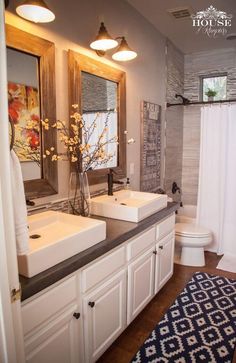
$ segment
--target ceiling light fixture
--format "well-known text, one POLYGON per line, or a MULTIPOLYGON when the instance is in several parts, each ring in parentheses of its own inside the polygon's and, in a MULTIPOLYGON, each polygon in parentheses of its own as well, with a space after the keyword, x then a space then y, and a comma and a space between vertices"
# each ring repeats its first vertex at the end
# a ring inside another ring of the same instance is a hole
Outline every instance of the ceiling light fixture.
POLYGON ((54 13, 50 10, 46 3, 42 0, 25 0, 24 2, 16 7, 16 11, 19 16, 27 20, 37 23, 45 23, 54 21, 55 17, 54 13))
POLYGON ((133 59, 137 57, 137 53, 130 48, 125 38, 126 37, 119 37, 115 38, 115 39, 110 36, 103 22, 102 22, 97 36, 96 38, 90 45, 91 48, 96 51, 96 52, 99 56, 103 56, 105 55, 107 50, 114 49, 112 48, 118 47, 116 51, 112 56, 113 59, 117 61, 128 61, 133 59), (118 40, 121 40, 119 45, 118 40))

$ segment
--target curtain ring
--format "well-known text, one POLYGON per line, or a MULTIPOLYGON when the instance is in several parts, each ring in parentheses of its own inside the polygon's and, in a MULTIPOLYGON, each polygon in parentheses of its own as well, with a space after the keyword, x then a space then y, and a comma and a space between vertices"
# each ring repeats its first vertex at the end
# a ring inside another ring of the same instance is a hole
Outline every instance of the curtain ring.
POLYGON ((14 149, 13 148, 14 143, 15 139, 15 131, 14 124, 10 116, 9 117, 9 121, 11 129, 11 137, 10 146, 10 150, 14 149))

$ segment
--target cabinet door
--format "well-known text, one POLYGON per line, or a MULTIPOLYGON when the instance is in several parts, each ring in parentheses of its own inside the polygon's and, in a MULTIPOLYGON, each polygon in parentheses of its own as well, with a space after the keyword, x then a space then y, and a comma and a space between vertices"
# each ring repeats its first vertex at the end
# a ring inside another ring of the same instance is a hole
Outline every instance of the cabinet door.
POLYGON ((105 284, 90 293, 83 298, 84 325, 85 343, 85 350, 86 362, 95 362, 102 354, 121 333, 125 329, 126 323, 126 272, 125 270, 116 275, 105 284))
POLYGON ((77 310, 75 305, 63 313, 52 323, 47 325, 34 333, 32 336, 25 340, 26 362, 29 363, 50 363, 54 362, 59 363, 79 363, 79 331, 80 319, 76 319, 73 315, 77 310))
POLYGON ((127 318, 128 324, 134 319, 147 304, 152 298, 154 294, 154 268, 155 258, 154 249, 152 248, 138 258, 134 261, 128 266, 128 307, 127 318))
POLYGON ((165 283, 169 280, 173 273, 174 257, 174 242, 175 240, 174 235, 174 231, 160 241, 156 246, 157 255, 156 255, 155 278, 155 294, 163 287, 165 283))

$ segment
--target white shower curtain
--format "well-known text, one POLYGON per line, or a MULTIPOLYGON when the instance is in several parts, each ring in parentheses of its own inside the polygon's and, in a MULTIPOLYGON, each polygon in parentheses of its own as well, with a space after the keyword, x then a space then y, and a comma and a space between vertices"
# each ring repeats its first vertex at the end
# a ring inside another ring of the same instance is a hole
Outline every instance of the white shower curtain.
POLYGON ((236 203, 236 104, 228 104, 226 105, 203 106, 201 110, 201 139, 200 156, 199 179, 197 217, 197 222, 202 225, 210 229, 213 233, 213 242, 209 245, 208 250, 216 253, 229 255, 236 258, 236 215, 235 211, 236 203))

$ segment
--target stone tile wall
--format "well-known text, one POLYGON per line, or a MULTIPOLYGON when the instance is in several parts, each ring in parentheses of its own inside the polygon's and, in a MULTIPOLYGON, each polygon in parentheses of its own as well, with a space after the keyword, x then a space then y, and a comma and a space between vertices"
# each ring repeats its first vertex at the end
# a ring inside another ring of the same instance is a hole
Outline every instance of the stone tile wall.
MULTIPOLYGON (((189 55, 185 55, 185 65, 184 72, 185 76, 184 81, 184 95, 192 101, 199 101, 200 87, 200 77, 203 76, 220 73, 227 73, 227 99, 236 99, 236 48, 229 49, 225 49, 212 51, 207 51, 195 53, 189 55)), ((197 205, 198 182, 199 172, 200 142, 200 106, 184 106, 183 145, 182 181, 183 203, 197 205)))
POLYGON ((182 173, 182 200, 183 204, 187 204, 196 205, 197 203, 198 184, 199 168, 200 144, 200 106, 194 106, 188 106, 184 108, 184 114, 183 137, 183 150, 182 173))
MULTIPOLYGON (((179 194, 172 195, 171 189, 174 181, 181 187, 182 185, 182 162, 183 140, 183 106, 168 107, 166 111, 165 140, 165 169, 164 188, 169 196, 173 197, 177 202, 179 199, 179 194)), ((169 40, 167 43, 167 56, 166 60, 167 68, 167 93, 166 98, 168 103, 177 103, 180 101, 174 97, 176 93, 183 94, 184 80, 184 56, 169 40)))
POLYGON ((215 50, 193 53, 185 56, 184 79, 184 95, 192 101, 199 101, 200 87, 200 77, 213 75, 220 73, 227 73, 227 99, 236 98, 236 48, 228 48, 226 49, 215 50))

